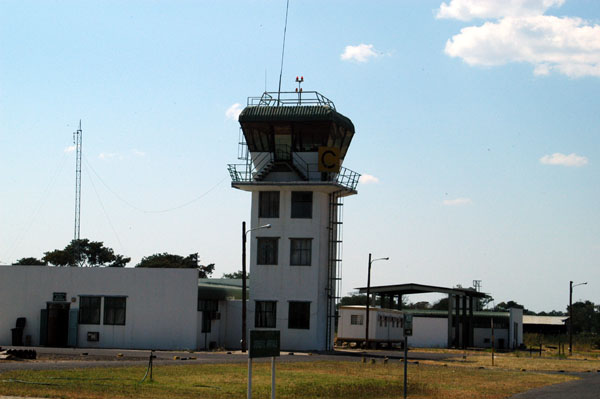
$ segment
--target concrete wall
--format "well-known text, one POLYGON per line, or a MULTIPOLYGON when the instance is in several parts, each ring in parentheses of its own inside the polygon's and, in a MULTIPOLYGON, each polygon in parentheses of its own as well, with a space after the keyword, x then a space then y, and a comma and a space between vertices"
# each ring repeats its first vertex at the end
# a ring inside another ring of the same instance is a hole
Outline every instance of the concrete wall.
POLYGON ((516 349, 523 344, 523 309, 511 308, 509 311, 509 335, 508 344, 510 349, 516 349))
POLYGON ((40 345, 40 310, 46 308, 47 302, 52 301, 54 292, 65 292, 71 309, 79 309, 79 295, 112 296, 126 296, 126 325, 103 325, 102 312, 100 325, 78 325, 77 346, 85 347, 156 349, 195 349, 197 344, 198 319, 197 304, 197 270, 180 269, 90 268, 55 267, 41 266, 0 266, 0 345, 11 345, 11 332, 17 317, 27 317, 24 335, 30 335, 32 345, 40 345), (99 332, 99 342, 87 342, 87 332, 99 332))
MULTIPOLYGON (((475 347, 486 348, 491 348, 491 328, 474 328, 474 343, 475 347)), ((500 349, 508 349, 508 330, 503 328, 494 328, 494 336, 495 348, 500 349), (502 343, 504 346, 500 347, 502 343)))
MULTIPOLYGON (((398 342, 403 340, 403 334, 402 323, 403 313, 392 309, 369 308, 369 340, 383 342, 398 342)), ((359 341, 365 339, 366 308, 363 306, 344 306, 339 309, 339 319, 337 337, 340 339, 355 339, 359 341), (363 317, 363 324, 359 324, 355 325, 351 324, 351 315, 359 315, 363 317)))
POLYGON ((408 345, 412 347, 423 347, 446 348, 448 343, 448 322, 446 317, 442 318, 424 317, 413 317, 413 336, 408 337, 408 345))
POLYGON ((197 329, 198 333, 197 340, 197 348, 201 350, 209 349, 212 341, 217 348, 237 349, 241 348, 240 342, 241 338, 241 300, 220 300, 218 306, 219 318, 211 321, 211 331, 207 333, 202 333, 202 312, 198 312, 198 316, 197 329))

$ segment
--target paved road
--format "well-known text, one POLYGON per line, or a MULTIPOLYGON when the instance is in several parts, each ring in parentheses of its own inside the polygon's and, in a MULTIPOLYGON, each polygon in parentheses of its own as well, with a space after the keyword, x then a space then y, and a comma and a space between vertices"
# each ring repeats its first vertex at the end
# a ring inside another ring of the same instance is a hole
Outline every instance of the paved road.
POLYGON ((567 382, 565 383, 552 385, 539 388, 515 395, 511 399, 600 399, 600 373, 580 373, 581 380, 567 382))
MULTIPOLYGON (((27 369, 32 370, 105 367, 143 366, 147 364, 150 351, 146 350, 56 348, 36 347, 39 359, 34 361, 0 361, 0 372, 11 370, 27 369)), ((158 365, 185 364, 245 363, 249 357, 239 351, 223 352, 156 351, 154 363, 158 365), (176 360, 175 356, 181 358, 176 360)), ((296 352, 296 353, 283 352, 278 359, 279 362, 337 361, 341 360, 352 361, 360 361, 362 357, 375 358, 382 358, 387 357, 396 361, 402 358, 402 352, 396 351, 336 351, 332 353, 318 354, 296 352)), ((441 360, 460 355, 443 353, 409 352, 409 360, 441 360)), ((271 359, 255 359, 259 362, 267 362, 271 359)), ((8 349, 13 347, 3 347, 8 349)))

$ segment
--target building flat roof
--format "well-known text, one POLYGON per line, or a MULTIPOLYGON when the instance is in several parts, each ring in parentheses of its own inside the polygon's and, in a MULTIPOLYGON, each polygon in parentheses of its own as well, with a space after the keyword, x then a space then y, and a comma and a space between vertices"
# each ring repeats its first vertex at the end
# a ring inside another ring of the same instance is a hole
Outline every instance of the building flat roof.
MULTIPOLYGON (((485 298, 489 296, 485 293, 479 292, 472 288, 455 288, 435 286, 413 283, 409 283, 405 284, 391 285, 370 287, 369 289, 371 294, 400 295, 418 294, 427 293, 442 293, 460 296, 464 296, 480 298, 485 298)), ((358 288, 359 293, 367 293, 367 286, 358 288)))

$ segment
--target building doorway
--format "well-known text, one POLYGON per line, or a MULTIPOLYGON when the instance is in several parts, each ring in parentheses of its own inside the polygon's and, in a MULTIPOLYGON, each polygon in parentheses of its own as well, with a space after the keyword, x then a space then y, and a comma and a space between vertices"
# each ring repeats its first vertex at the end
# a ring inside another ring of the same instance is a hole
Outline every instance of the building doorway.
POLYGON ((52 347, 67 347, 68 343, 69 323, 69 318, 70 302, 47 302, 47 336, 46 345, 52 347))

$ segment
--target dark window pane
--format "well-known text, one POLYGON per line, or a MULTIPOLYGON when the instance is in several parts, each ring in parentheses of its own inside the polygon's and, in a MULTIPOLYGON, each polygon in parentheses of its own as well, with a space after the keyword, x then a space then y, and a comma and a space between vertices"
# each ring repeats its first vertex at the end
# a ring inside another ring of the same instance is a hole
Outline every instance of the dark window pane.
POLYGON ((101 297, 91 296, 81 296, 79 306, 79 324, 100 324, 101 297))
POLYGON ((257 264, 262 265, 276 265, 278 262, 278 238, 268 237, 261 237, 257 239, 257 264))
POLYGON ((293 329, 310 329, 310 302, 289 302, 288 324, 288 328, 293 329))
POLYGON ((290 265, 311 266, 311 249, 312 239, 302 238, 291 238, 290 241, 290 265))
POLYGON ((202 311, 202 323, 201 332, 206 333, 211 332, 212 319, 213 320, 217 319, 218 304, 218 300, 210 299, 202 299, 198 298, 198 311, 202 311))
POLYGON ((300 192, 292 192, 292 201, 291 218, 312 218, 312 211, 313 193, 306 191, 302 191, 300 192))
POLYGON ((126 297, 104 297, 104 325, 125 325, 126 307, 126 297))
POLYGON ((255 301, 255 328, 276 328, 276 301, 255 301))
POLYGON ((260 191, 259 194, 259 218, 279 218, 279 205, 280 193, 277 191, 260 191))

